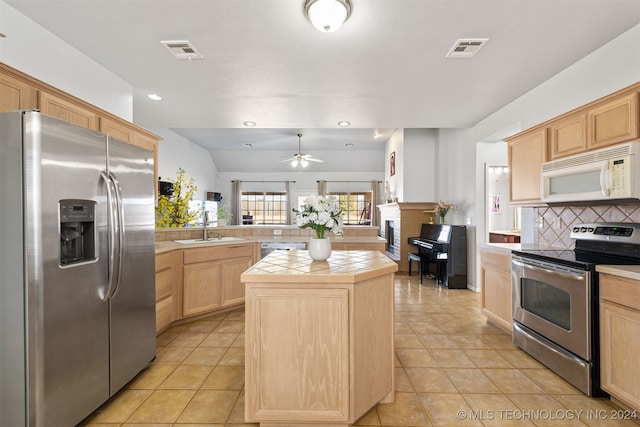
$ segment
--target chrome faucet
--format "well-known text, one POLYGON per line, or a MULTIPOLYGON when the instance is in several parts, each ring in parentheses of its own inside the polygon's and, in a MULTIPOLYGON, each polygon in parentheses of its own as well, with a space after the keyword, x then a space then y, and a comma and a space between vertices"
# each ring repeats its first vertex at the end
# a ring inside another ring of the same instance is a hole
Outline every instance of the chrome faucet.
POLYGON ((205 242, 208 238, 208 232, 207 227, 209 223, 209 211, 205 211, 204 214, 203 234, 203 239, 205 242))

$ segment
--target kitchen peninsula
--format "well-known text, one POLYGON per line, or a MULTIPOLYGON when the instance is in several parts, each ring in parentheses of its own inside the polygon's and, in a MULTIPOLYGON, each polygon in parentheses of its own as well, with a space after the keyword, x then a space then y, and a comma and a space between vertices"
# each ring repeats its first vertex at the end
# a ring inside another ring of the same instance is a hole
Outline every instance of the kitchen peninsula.
POLYGON ((320 423, 324 426, 349 426, 379 402, 390 403, 394 398, 394 274, 398 267, 396 263, 378 251, 334 251, 327 261, 313 261, 306 251, 277 251, 270 254, 241 275, 246 288, 245 365, 245 422, 259 422, 262 426, 277 425, 299 426, 320 423))

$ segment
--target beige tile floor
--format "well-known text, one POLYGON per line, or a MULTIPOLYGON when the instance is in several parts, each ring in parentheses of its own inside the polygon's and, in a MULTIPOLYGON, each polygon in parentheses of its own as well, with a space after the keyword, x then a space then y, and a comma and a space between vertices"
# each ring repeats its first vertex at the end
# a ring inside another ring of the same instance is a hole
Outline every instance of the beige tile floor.
MULTIPOLYGON (((397 275, 395 283, 396 329, 396 398, 394 404, 379 404, 355 423, 361 426, 492 426, 496 425, 553 426, 638 426, 638 421, 613 420, 617 408, 607 400, 588 398, 512 344, 509 336, 487 323, 480 311, 480 294, 465 290, 450 290, 437 286, 429 279, 420 285, 416 276, 397 275)), ((158 337, 157 360, 122 391, 85 421, 87 426, 180 426, 246 426, 243 416, 244 396, 244 311, 240 309, 172 327, 158 337)))

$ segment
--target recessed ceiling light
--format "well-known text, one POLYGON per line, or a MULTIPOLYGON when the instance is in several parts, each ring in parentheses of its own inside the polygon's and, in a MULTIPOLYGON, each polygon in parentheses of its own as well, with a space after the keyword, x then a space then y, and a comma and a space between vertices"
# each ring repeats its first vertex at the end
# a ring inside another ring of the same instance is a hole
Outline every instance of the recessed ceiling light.
POLYGON ((148 94, 148 98, 155 101, 159 101, 163 99, 158 95, 156 94, 148 94))
POLYGON ((350 126, 351 123, 347 121, 342 121, 338 122, 338 124, 340 127, 346 127, 350 126))
POLYGON ((351 148, 355 145, 352 143, 345 143, 345 147, 350 148, 351 148))
POLYGON ((252 148, 253 146, 253 144, 249 143, 243 143, 243 146, 246 148, 252 148))
POLYGON ((254 127, 256 126, 256 122, 250 121, 246 121, 242 124, 244 124, 244 126, 250 127, 254 127))

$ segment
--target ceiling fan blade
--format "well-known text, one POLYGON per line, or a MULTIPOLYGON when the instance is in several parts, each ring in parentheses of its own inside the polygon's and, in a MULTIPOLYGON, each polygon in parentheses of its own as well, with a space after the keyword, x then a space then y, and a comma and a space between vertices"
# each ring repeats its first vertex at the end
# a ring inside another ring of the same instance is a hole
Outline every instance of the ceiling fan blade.
POLYGON ((307 161, 316 162, 320 163, 324 163, 324 161, 322 160, 309 157, 304 159, 307 161))
POLYGON ((279 161, 279 163, 291 162, 295 160, 297 160, 297 158, 293 157, 295 158, 290 158, 283 160, 279 161))

